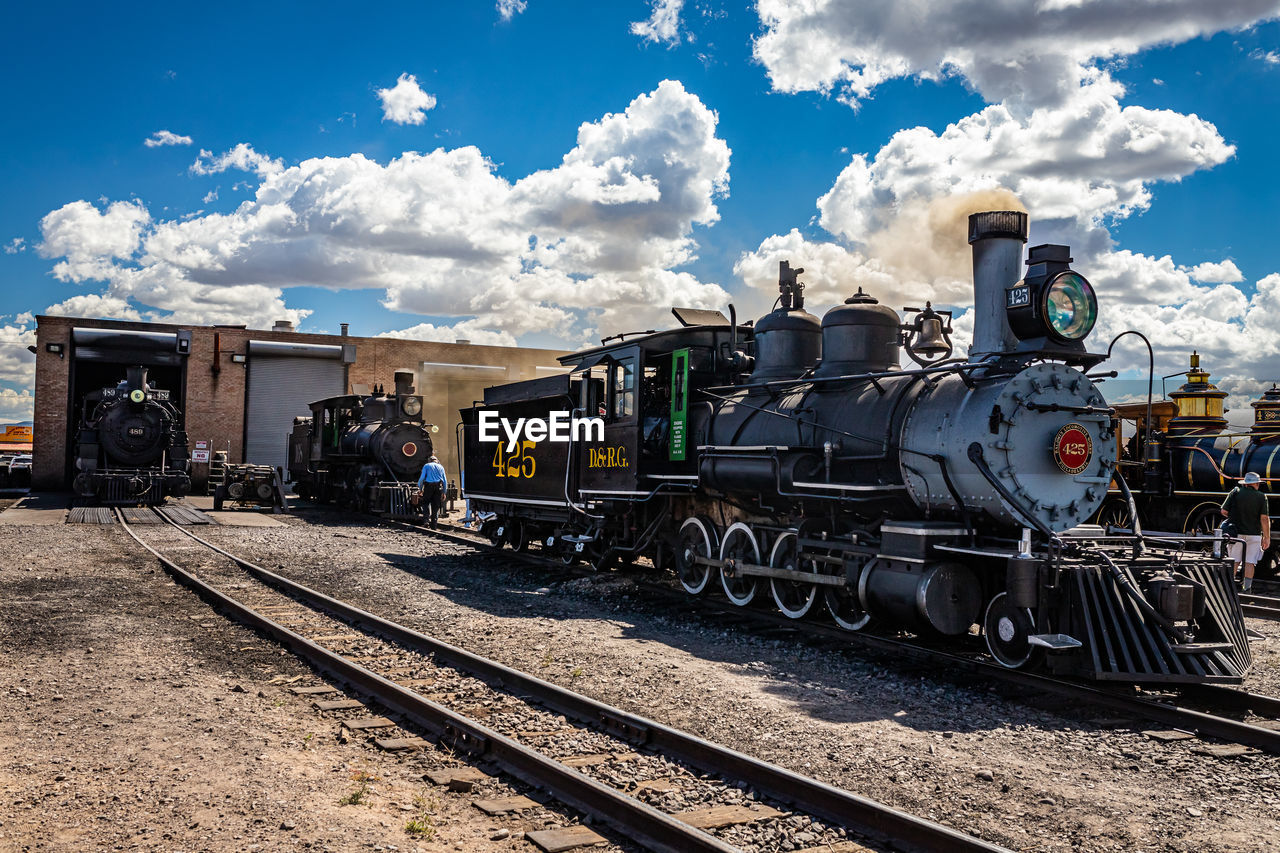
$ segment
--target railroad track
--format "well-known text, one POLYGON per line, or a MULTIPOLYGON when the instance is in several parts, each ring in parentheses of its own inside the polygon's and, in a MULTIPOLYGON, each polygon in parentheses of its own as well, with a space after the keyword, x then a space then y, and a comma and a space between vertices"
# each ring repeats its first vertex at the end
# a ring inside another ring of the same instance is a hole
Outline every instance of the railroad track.
POLYGON ((1274 621, 1280 621, 1280 597, 1251 593, 1240 593, 1239 597, 1244 615, 1274 621))
MULTIPOLYGON (((1003 848, 618 709, 483 658, 310 589, 233 554, 170 522, 180 534, 218 554, 236 568, 201 567, 200 577, 140 538, 121 515, 121 528, 162 564, 168 573, 217 608, 295 651, 315 669, 475 762, 487 762, 642 847, 659 851, 733 851, 752 840, 751 826, 765 820, 775 828, 802 825, 810 841, 793 843, 795 850, 816 842, 812 850, 850 849, 850 842, 913 851, 999 851, 1003 848), (634 764, 646 779, 628 793, 609 783, 620 763, 634 764), (672 814, 661 808, 663 801, 701 804, 672 814)), ((346 723, 352 731, 396 726, 381 715, 346 723)), ((364 702, 317 703, 322 710, 353 710, 364 702)), ((578 831, 584 845, 608 840, 581 826, 578 831)), ((405 746, 409 737, 381 740, 405 746)), ((329 692, 322 685, 297 692, 329 692)), ((508 798, 513 811, 521 798, 508 798)), ((526 836, 539 844, 538 832, 526 836)))
MULTIPOLYGON (((1222 716, 1220 712, 1251 714, 1272 722, 1280 721, 1280 698, 1251 693, 1237 688, 1211 684, 1179 685, 1176 693, 1150 691, 1141 696, 1086 683, 1011 669, 972 656, 936 649, 920 643, 863 632, 850 632, 804 620, 793 620, 768 611, 717 604, 703 597, 695 606, 688 595, 658 584, 645 584, 646 590, 691 613, 722 618, 736 626, 750 624, 775 630, 787 630, 811 642, 828 642, 834 645, 854 644, 900 659, 904 657, 932 665, 945 677, 958 672, 991 679, 1039 694, 1061 696, 1207 738, 1214 738, 1280 755, 1280 729, 1222 716)), ((495 551, 487 540, 462 528, 428 529, 405 524, 409 528, 480 549, 528 560, 561 573, 567 571, 561 561, 527 552, 495 551)))

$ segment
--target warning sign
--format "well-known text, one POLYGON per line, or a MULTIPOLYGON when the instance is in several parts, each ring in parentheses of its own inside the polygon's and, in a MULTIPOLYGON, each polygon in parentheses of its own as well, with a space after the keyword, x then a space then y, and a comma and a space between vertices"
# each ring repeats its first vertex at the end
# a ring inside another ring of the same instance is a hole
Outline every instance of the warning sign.
POLYGON ((206 449, 202 450, 198 449, 192 452, 191 456, 193 463, 208 463, 210 458, 210 452, 206 449))

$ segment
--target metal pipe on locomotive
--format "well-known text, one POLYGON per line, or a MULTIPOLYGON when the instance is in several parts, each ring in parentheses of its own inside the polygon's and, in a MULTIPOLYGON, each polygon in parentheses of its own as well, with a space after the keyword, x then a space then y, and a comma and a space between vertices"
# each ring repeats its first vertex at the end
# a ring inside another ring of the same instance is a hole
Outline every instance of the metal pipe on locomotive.
POLYGON ((423 398, 413 392, 414 373, 398 370, 394 376, 394 390, 389 395, 384 388, 375 387, 371 395, 349 394, 310 403, 311 417, 297 417, 288 440, 289 475, 299 497, 323 503, 336 502, 358 510, 405 518, 419 518, 421 514, 411 501, 419 473, 434 451, 431 435, 439 427, 423 423, 423 398))
POLYGON ((162 504, 168 496, 181 497, 190 491, 188 440, 182 425, 182 416, 167 390, 157 388, 148 381, 145 366, 129 367, 125 378, 116 385, 88 393, 84 398, 75 449, 73 489, 78 496, 111 505, 162 504))
POLYGON ((975 285, 974 339, 967 359, 951 359, 950 315, 932 308, 906 309, 910 322, 860 291, 819 319, 805 311, 800 272, 781 262, 779 306, 753 325, 727 321, 717 312, 674 311, 684 328, 606 340, 601 347, 563 357, 569 374, 487 389, 484 405, 462 410, 467 494, 494 541, 518 547, 540 541, 569 561, 582 554, 599 564, 642 556, 673 567, 686 591, 700 595, 717 583, 733 604, 747 606, 769 594, 787 617, 808 616, 821 601, 840 626, 859 631, 871 625, 964 638, 977 623, 991 655, 1007 667, 1043 666, 1096 679, 1141 682, 1239 681, 1252 661, 1227 564, 1148 540, 1082 535, 1078 528, 1102 505, 1115 470, 1117 421, 1086 371, 1106 359, 1083 344, 1097 319, 1097 298, 1063 246, 1036 245, 1023 264, 1027 214, 998 210, 969 217, 975 285), (513 450, 479 441, 478 412, 496 409, 505 419, 540 417, 565 407, 605 417, 604 440, 598 444, 521 441, 513 450), (899 368, 903 350, 918 366, 899 368))

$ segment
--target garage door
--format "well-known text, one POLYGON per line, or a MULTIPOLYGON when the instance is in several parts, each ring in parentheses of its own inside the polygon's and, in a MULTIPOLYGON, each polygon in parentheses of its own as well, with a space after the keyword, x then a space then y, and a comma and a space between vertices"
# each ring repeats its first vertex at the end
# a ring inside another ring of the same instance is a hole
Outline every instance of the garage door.
POLYGON ((248 463, 287 467, 287 442, 296 416, 310 416, 310 402, 346 393, 342 346, 304 345, 250 340, 248 375, 245 458, 248 463))

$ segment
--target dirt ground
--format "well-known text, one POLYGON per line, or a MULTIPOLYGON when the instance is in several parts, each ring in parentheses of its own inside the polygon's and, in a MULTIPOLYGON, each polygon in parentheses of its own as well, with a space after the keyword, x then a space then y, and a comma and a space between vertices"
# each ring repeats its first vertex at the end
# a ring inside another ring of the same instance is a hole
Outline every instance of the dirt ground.
MULTIPOLYGON (((435 749, 403 755, 383 752, 354 737, 341 743, 339 720, 362 715, 359 710, 321 714, 287 687, 322 683, 307 668, 249 630, 231 624, 165 575, 118 527, 68 526, 0 528, 0 737, 0 851, 154 850, 159 851, 347 850, 426 851, 532 849, 519 835, 528 823, 486 816, 473 806, 474 793, 454 793, 423 780, 427 770, 458 764, 435 749)), ((496 797, 514 793, 497 781, 479 788, 496 797)))
MULTIPOLYGON (((518 668, 834 784, 1019 850, 1253 851, 1280 847, 1280 758, 1258 755, 1230 761, 1195 754, 1196 740, 1159 744, 1140 732, 1151 725, 1118 722, 1101 713, 1008 699, 983 684, 960 685, 854 651, 799 647, 785 637, 752 637, 714 620, 686 619, 644 602, 627 575, 609 574, 571 580, 419 534, 305 508, 279 528, 205 528, 208 538, 304 583, 518 668)), ((0 642, 6 661, 0 680, 0 850, 530 849, 514 824, 479 816, 468 798, 423 783, 424 770, 448 760, 433 750, 400 757, 337 739, 338 726, 272 680, 309 675, 301 665, 245 629, 233 628, 153 566, 117 528, 0 526, 0 642), (404 828, 413 817, 429 818, 433 838, 414 838, 404 828), (358 806, 341 803, 364 786, 370 790, 358 806)), ((1253 622, 1268 638, 1254 645, 1258 664, 1249 689, 1276 694, 1280 625, 1253 622)))

